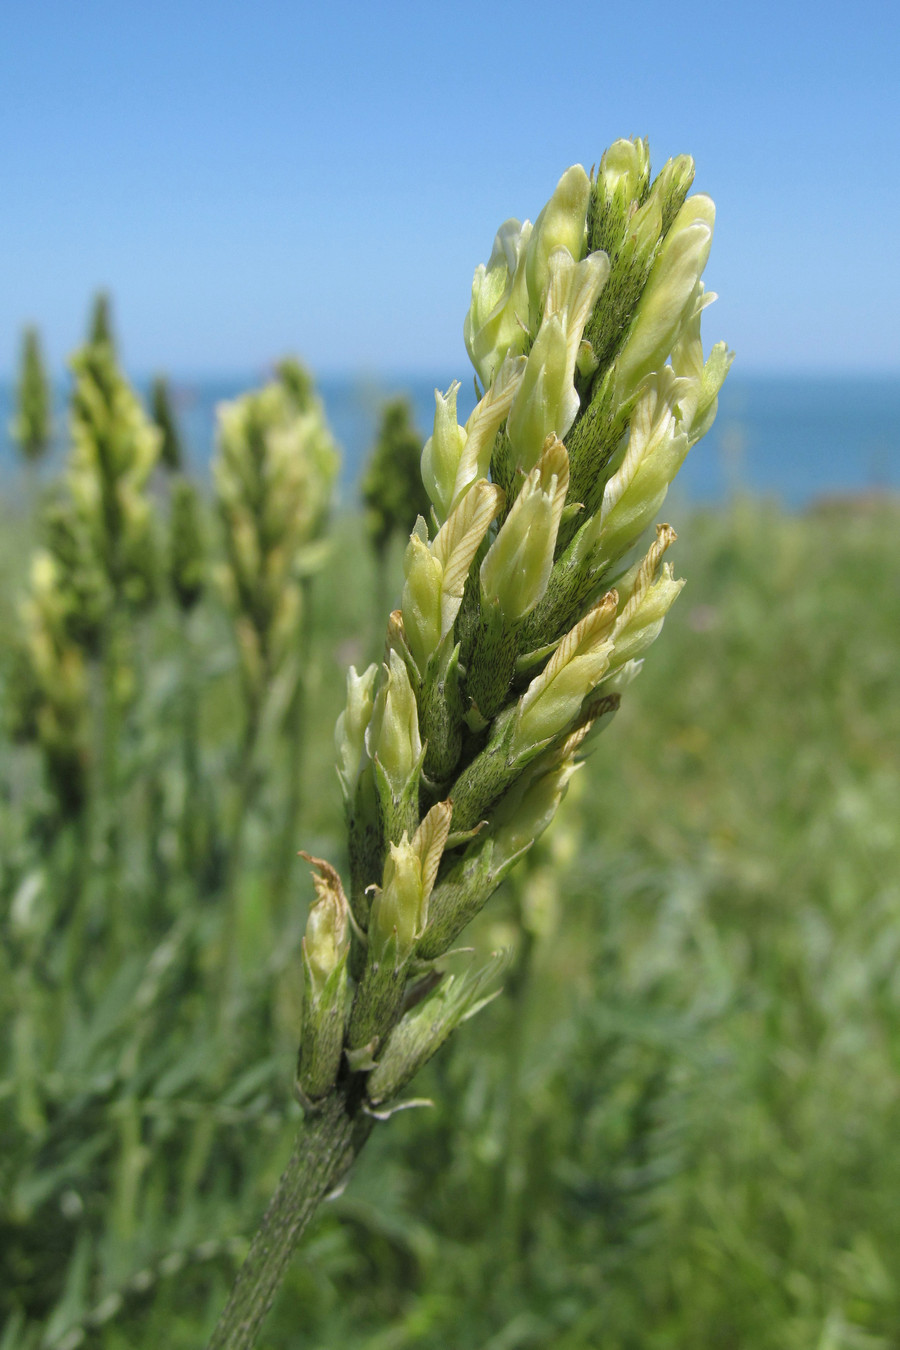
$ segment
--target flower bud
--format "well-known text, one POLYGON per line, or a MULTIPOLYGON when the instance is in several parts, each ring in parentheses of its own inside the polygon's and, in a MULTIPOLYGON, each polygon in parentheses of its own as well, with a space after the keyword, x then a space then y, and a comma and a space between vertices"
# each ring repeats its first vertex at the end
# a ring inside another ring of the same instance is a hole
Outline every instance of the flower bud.
POLYGON ((135 610, 147 604, 155 594, 156 584, 152 516, 146 493, 149 477, 158 459, 162 435, 148 420, 137 398, 118 369, 113 345, 108 343, 88 344, 71 359, 75 380, 72 396, 72 449, 66 478, 75 514, 90 543, 90 552, 103 570, 113 594, 135 610))
POLYGON ((312 1102, 328 1093, 336 1079, 341 1059, 344 1028, 349 940, 349 910, 339 874, 325 861, 302 852, 303 857, 319 871, 313 878, 317 898, 310 909, 302 946, 304 973, 304 1009, 298 1069, 298 1084, 303 1095, 312 1102))
POLYGON ((464 428, 456 424, 456 396, 460 381, 453 382, 446 397, 434 391, 437 407, 434 413, 434 433, 429 438, 422 453, 422 478, 438 519, 445 521, 468 487, 478 479, 487 478, 498 430, 506 417, 525 372, 525 356, 508 355, 488 390, 475 406, 464 428))
POLYGON ((706 291, 703 282, 699 280, 693 291, 690 306, 684 314, 680 331, 671 351, 671 364, 676 374, 683 378, 683 391, 679 401, 682 416, 688 425, 693 419, 702 380, 704 362, 701 335, 701 320, 703 311, 718 298, 715 293, 706 291))
POLYGON ((390 650, 388 663, 383 668, 385 677, 375 698, 371 718, 365 733, 365 743, 369 756, 380 765, 395 798, 399 799, 410 778, 418 766, 422 748, 419 732, 417 702, 404 661, 396 651, 390 650))
POLYGON ((339 874, 325 861, 302 852, 303 857, 320 871, 312 876, 316 898, 309 912, 303 944, 304 957, 309 975, 313 999, 320 998, 330 977, 345 958, 349 945, 349 929, 348 906, 339 874))
POLYGON ((397 945, 397 962, 402 962, 410 954, 423 919, 423 903, 421 869, 417 855, 405 832, 398 845, 391 842, 385 864, 382 887, 376 894, 371 907, 369 922, 370 953, 373 960, 383 960, 388 941, 393 937, 397 945))
POLYGON ((632 269, 642 269, 645 276, 662 235, 662 214, 659 202, 652 195, 634 214, 629 221, 626 231, 626 235, 633 249, 631 264, 632 269))
POLYGON ((410 842, 405 833, 398 844, 391 844, 385 863, 382 887, 377 892, 370 911, 369 926, 370 957, 375 963, 384 960, 390 943, 396 942, 395 958, 398 965, 406 961, 425 928, 428 904, 448 835, 452 813, 451 802, 441 802, 432 807, 419 826, 410 842))
POLYGON ((421 672, 424 673, 429 658, 439 645, 441 638, 441 587, 443 568, 429 546, 425 523, 420 516, 411 535, 404 557, 403 566, 406 579, 402 595, 403 628, 409 648, 421 672))
POLYGON ((525 773, 503 798, 496 811, 493 831, 494 847, 492 866, 496 869, 520 855, 533 844, 553 820, 575 772, 581 767, 571 755, 560 761, 554 762, 549 768, 543 767, 534 774, 525 773))
POLYGON ((464 339, 468 353, 485 389, 490 385, 508 353, 516 354, 522 351, 528 339, 527 327, 529 306, 525 270, 525 253, 532 231, 531 223, 509 219, 498 230, 488 265, 480 264, 474 273, 472 299, 464 324, 464 339))
POLYGON ((579 398, 574 386, 576 366, 585 326, 609 272, 609 262, 605 254, 596 252, 576 263, 566 248, 557 248, 549 259, 549 274, 543 318, 509 413, 507 430, 519 468, 528 473, 535 465, 548 435, 553 434, 563 439, 571 427, 579 410, 579 398))
POLYGON ((717 298, 715 293, 705 291, 701 281, 695 291, 693 307, 687 316, 672 351, 672 367, 678 376, 682 377, 683 391, 679 400, 679 411, 692 446, 711 428, 717 410, 717 397, 733 359, 724 342, 714 345, 708 360, 704 363, 701 335, 701 318, 703 310, 717 298))
POLYGON ((557 248, 564 247, 575 262, 582 258, 585 250, 585 223, 590 194, 590 182, 582 166, 576 165, 571 167, 562 175, 551 197, 539 214, 527 244, 525 263, 532 328, 536 327, 543 309, 545 293, 550 277, 550 257, 557 248))
POLYGON ((701 384, 701 391, 690 428, 690 439, 693 444, 704 436, 711 427, 717 414, 718 404, 718 395, 734 359, 734 352, 729 350, 725 342, 720 341, 714 345, 704 366, 701 384))
POLYGON ((549 437, 540 458, 528 477, 481 566, 480 577, 483 600, 487 606, 497 603, 505 620, 516 623, 532 610, 546 590, 552 566, 557 534, 569 484, 568 455, 562 442, 555 437, 549 437))
POLYGON ((504 499, 502 490, 482 479, 473 484, 453 510, 433 541, 429 545, 425 524, 420 517, 407 549, 404 561, 406 579, 401 602, 404 630, 410 651, 423 676, 429 660, 443 639, 452 629, 461 604, 466 578, 473 559, 490 525, 501 509, 504 499))
POLYGON ((428 438, 423 449, 421 462, 423 482, 429 497, 443 517, 448 513, 453 496, 458 465, 466 440, 466 431, 457 424, 457 397, 460 386, 459 381, 453 381, 445 396, 435 389, 435 416, 432 436, 428 438))
POLYGON ((694 179, 695 167, 692 157, 684 154, 668 160, 659 173, 650 188, 650 195, 659 205, 662 222, 662 234, 667 233, 681 208, 694 179))
POLYGON ((473 484, 437 534, 432 547, 443 568, 441 600, 441 631, 442 637, 451 630, 462 601, 466 579, 473 559, 490 526, 504 505, 505 495, 500 488, 482 479, 473 484))
POLYGON ((650 160, 647 139, 635 138, 634 140, 617 139, 602 155, 597 176, 597 184, 607 201, 617 198, 627 203, 642 201, 649 182, 650 160))
POLYGON ((361 770, 361 766, 365 750, 365 736, 373 712, 373 692, 378 669, 374 662, 359 676, 352 665, 347 673, 347 698, 346 707, 338 717, 335 729, 335 746, 337 754, 337 770, 345 802, 349 805, 352 801, 361 770))
POLYGON ((511 744, 511 756, 517 756, 561 733, 580 711, 583 701, 596 686, 608 667, 612 644, 612 632, 618 598, 615 591, 607 594, 562 640, 541 674, 533 680, 518 704, 511 744))
POLYGON ((487 477, 497 432, 507 415, 524 373, 526 362, 524 357, 510 355, 505 359, 494 380, 471 414, 464 429, 456 423, 456 405, 459 383, 454 381, 445 397, 436 392, 435 430, 424 447, 422 457, 422 473, 425 486, 439 520, 444 521, 470 485, 478 479, 487 477))
POLYGON ((247 688, 254 703, 266 699, 283 661, 295 646, 300 604, 299 579, 321 564, 325 555, 321 541, 339 458, 327 427, 320 402, 312 395, 310 380, 294 362, 282 363, 280 379, 219 408, 218 452, 214 466, 214 479, 224 528, 226 555, 223 567, 226 594, 249 676, 247 688), (249 627, 253 635, 250 641, 241 633, 249 627), (246 659, 251 647, 258 662, 246 659))
POLYGON ((629 140, 619 139, 604 152, 592 186, 593 206, 589 248, 606 250, 612 258, 619 249, 624 239, 626 227, 634 209, 642 203, 647 192, 650 166, 647 142, 641 139, 629 140))
POLYGON ((545 316, 529 356, 522 383, 509 416, 507 428, 517 466, 525 473, 532 468, 548 435, 565 433, 557 430, 569 417, 569 426, 574 418, 572 399, 577 397, 574 388, 565 387, 566 333, 559 315, 545 316))
POLYGON ((527 363, 525 357, 510 354, 504 362, 492 384, 475 408, 467 421, 465 450, 459 462, 453 494, 452 505, 456 505, 471 483, 488 476, 497 433, 507 415, 524 376, 527 363))
POLYGON ((707 261, 711 245, 715 215, 715 208, 710 198, 698 193, 684 203, 661 246, 637 308, 630 334, 616 362, 615 397, 619 405, 628 402, 645 376, 663 365, 677 339, 686 315, 691 311, 696 287, 707 261))
POLYGON ((643 560, 622 583, 623 603, 612 630, 613 651, 609 664, 610 673, 614 673, 627 663, 642 655, 659 634, 666 615, 683 587, 684 581, 675 579, 670 564, 664 564, 660 570, 660 561, 665 551, 675 539, 675 532, 667 525, 660 525, 654 542, 643 560))
POLYGON ((689 447, 689 439, 678 417, 679 399, 688 387, 688 381, 677 378, 671 367, 666 366, 649 378, 642 391, 631 419, 626 449, 621 463, 606 485, 599 514, 595 519, 598 542, 597 565, 606 565, 621 557, 639 537, 655 515, 666 496, 669 485, 680 468, 689 447))

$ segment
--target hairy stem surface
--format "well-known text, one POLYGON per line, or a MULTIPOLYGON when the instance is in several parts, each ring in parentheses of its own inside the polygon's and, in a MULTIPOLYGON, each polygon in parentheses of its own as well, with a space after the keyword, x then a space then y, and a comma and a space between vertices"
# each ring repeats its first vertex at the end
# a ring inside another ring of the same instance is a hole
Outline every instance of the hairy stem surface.
POLYGON ((345 1094, 336 1091, 303 1124, 289 1161, 237 1277, 233 1291, 212 1336, 208 1350, 251 1350, 285 1273, 298 1240, 323 1199, 342 1180, 369 1134, 373 1123, 370 1117, 350 1111, 345 1094))

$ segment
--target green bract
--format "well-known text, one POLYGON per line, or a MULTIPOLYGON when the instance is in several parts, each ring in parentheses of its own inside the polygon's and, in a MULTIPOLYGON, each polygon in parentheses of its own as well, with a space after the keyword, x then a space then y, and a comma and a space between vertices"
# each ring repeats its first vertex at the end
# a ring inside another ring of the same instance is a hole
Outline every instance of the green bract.
POLYGON ((471 306, 464 325, 464 337, 468 353, 484 387, 489 386, 509 353, 517 354, 523 350, 528 339, 529 298, 526 277, 525 259, 532 228, 530 221, 521 226, 517 220, 509 219, 498 230, 489 262, 478 266, 473 282, 471 306))

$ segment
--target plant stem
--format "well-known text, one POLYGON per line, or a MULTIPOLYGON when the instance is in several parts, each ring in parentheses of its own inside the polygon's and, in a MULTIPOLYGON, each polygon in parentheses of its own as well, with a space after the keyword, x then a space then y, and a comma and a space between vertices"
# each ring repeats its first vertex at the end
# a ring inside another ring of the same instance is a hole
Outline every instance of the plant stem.
POLYGON ((226 1027, 234 1012, 239 973, 240 889, 247 825, 256 786, 255 755, 258 736, 259 720, 255 710, 250 709, 238 761, 237 788, 233 815, 228 832, 228 849, 224 888, 224 906, 220 988, 222 1021, 226 1027))
POLYGON ((283 912, 286 895, 298 849, 297 828, 303 804, 304 764, 306 745, 306 726, 310 670, 309 649, 312 627, 309 610, 312 596, 311 578, 305 577, 300 580, 301 603, 296 645, 297 669, 296 680, 285 718, 284 735, 288 758, 287 802, 278 851, 273 897, 275 913, 283 912))
POLYGON ((209 1342, 208 1350, 251 1350, 278 1289, 300 1237, 322 1200, 344 1177, 372 1129, 372 1119, 352 1110, 346 1094, 336 1091, 303 1125, 288 1163, 236 1279, 232 1293, 209 1342))
POLYGON ((197 682, 197 657, 193 641, 191 612, 181 610, 182 698, 182 749, 185 792, 181 823, 181 849, 186 875, 196 875, 198 856, 198 816, 204 808, 204 791, 199 769, 199 700, 197 682))
POLYGON ((61 982, 68 996, 58 1000, 59 1023, 56 1044, 61 1045, 70 1013, 69 1000, 73 995, 76 1000, 87 984, 83 958, 86 949, 90 901, 88 882, 91 865, 91 846, 94 836, 96 808, 96 794, 88 792, 83 815, 58 832, 61 861, 60 872, 56 883, 57 893, 61 898, 61 906, 54 923, 53 936, 61 945, 64 955, 61 982))
POLYGON ((523 1086, 530 1028, 529 1006, 533 989, 536 946, 534 934, 523 926, 519 957, 507 985, 513 1003, 512 1037, 510 1054, 504 1156, 505 1161, 500 1176, 501 1189, 498 1199, 498 1246, 503 1255, 504 1282, 512 1289, 520 1278, 523 1249, 523 1196, 527 1166, 525 1154, 527 1112, 523 1086))
POLYGON ((110 923, 112 960, 117 963, 126 949, 128 920, 126 907, 121 901, 120 890, 121 818, 122 810, 120 773, 121 743, 124 726, 120 681, 123 651, 123 617, 117 596, 103 630, 101 660, 102 681, 101 772, 102 803, 101 822, 103 849, 105 911, 110 923))
POLYGON ((26 518, 34 531, 38 517, 38 512, 40 488, 40 474, 38 462, 27 457, 24 464, 24 487, 26 518))

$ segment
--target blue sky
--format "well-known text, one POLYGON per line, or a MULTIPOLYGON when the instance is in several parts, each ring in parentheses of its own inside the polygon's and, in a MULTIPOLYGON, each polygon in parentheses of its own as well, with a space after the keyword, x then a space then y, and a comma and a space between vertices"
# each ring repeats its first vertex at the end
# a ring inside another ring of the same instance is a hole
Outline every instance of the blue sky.
POLYGON ((36 320, 57 369, 81 336, 91 293, 99 285, 112 290, 126 362, 134 372, 213 373, 256 371, 285 350, 297 351, 319 371, 422 372, 469 378, 461 332, 474 266, 488 256, 494 231, 505 216, 534 216, 569 163, 591 164, 618 135, 647 135, 655 165, 684 150, 698 161, 695 186, 716 198, 719 222, 706 282, 722 296, 705 324, 710 340, 724 336, 738 352, 741 370, 885 371, 900 370, 900 118, 896 110, 900 56, 900 7, 863 0, 851 7, 816 4, 566 3, 359 4, 108 3, 5 0, 0 38, 0 201, 0 373, 13 368, 22 323, 36 320))

